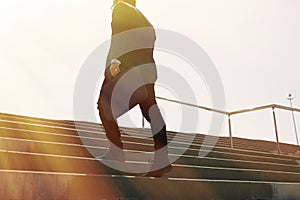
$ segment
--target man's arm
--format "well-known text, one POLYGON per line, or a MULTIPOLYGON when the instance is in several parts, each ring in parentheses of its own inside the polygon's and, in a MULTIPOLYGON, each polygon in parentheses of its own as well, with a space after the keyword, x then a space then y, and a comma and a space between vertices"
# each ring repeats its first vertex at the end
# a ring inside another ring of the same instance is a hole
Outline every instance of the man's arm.
MULTIPOLYGON (((119 33, 132 29, 132 27, 134 23, 134 13, 132 13, 132 8, 127 5, 123 3, 119 3, 114 7, 112 17, 112 24, 111 22, 112 28, 112 36, 113 36, 119 33)), ((114 77, 118 75, 121 71, 120 67, 121 63, 120 58, 112 58, 110 62, 109 70, 110 74, 114 77)))
MULTIPOLYGON (((152 26, 146 18, 135 8, 129 5, 123 3, 119 3, 113 8, 112 21, 112 36, 116 35, 122 32, 135 29, 135 28, 150 27, 152 26)), ((121 72, 120 68, 121 62, 123 63, 122 67, 125 68, 132 65, 137 62, 140 56, 137 56, 137 52, 127 52, 126 54, 119 57, 113 56, 114 52, 119 49, 127 45, 126 43, 130 42, 134 42, 134 41, 123 40, 117 42, 119 43, 114 43, 112 50, 112 56, 109 61, 111 64, 108 70, 114 78, 117 75, 121 72)), ((130 40, 141 39, 143 38, 131 38, 130 40)), ((142 57, 144 54, 142 52, 142 57)))

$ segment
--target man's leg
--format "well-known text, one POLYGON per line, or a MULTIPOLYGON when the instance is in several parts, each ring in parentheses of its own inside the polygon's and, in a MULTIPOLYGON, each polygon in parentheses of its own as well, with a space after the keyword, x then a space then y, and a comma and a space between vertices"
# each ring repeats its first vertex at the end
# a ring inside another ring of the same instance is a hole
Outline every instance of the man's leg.
POLYGON ((101 90, 98 102, 98 108, 100 117, 108 139, 111 143, 109 150, 107 153, 100 157, 101 159, 120 160, 125 160, 124 154, 122 148, 123 150, 123 144, 121 140, 121 134, 116 119, 115 120, 112 113, 111 100, 111 95, 112 91, 106 91, 110 88, 108 88, 104 86, 108 83, 104 80, 101 90))
POLYGON ((165 173, 171 170, 171 167, 170 162, 168 158, 168 150, 167 141, 166 126, 155 99, 154 84, 149 84, 145 87, 147 87, 148 96, 146 100, 144 102, 140 103, 140 107, 143 114, 143 115, 150 124, 153 136, 154 142, 155 155, 153 165, 151 169, 151 172, 148 173, 144 176, 161 176, 165 173))
POLYGON ((154 141, 154 150, 158 150, 166 146, 167 146, 167 142, 166 127, 165 123, 156 102, 154 88, 154 84, 148 84, 146 86, 148 94, 147 99, 141 103, 139 104, 143 115, 149 123, 150 123, 154 141))

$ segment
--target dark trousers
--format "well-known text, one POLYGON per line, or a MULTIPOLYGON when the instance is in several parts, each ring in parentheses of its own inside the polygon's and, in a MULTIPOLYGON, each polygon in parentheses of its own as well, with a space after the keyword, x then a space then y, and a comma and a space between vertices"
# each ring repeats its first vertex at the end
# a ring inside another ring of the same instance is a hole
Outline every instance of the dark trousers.
MULTIPOLYGON (((143 115, 148 122, 150 123, 154 141, 154 149, 158 150, 162 148, 167 145, 166 126, 159 109, 155 97, 154 84, 148 84, 136 90, 131 97, 129 105, 127 110, 125 110, 123 114, 131 109, 137 105, 139 105, 143 115), (147 95, 143 98, 140 97, 142 92, 141 90, 146 91, 147 95)), ((123 144, 121 140, 121 134, 117 122, 116 117, 113 116, 112 111, 112 107, 117 105, 112 105, 111 101, 112 95, 113 87, 106 87, 106 84, 110 83, 106 80, 104 80, 101 90, 100 95, 98 102, 98 108, 101 120, 103 125, 106 132, 106 135, 110 142, 122 149, 123 149, 123 144)))

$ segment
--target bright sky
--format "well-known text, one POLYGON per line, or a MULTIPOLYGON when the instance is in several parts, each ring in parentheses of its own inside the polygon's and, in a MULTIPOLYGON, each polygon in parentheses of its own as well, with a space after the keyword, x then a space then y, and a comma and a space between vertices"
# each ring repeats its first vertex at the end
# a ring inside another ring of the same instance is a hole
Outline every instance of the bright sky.
MULTIPOLYGON (((290 105, 286 98, 289 92, 295 95, 294 106, 300 108, 300 80, 299 76, 300 68, 300 0, 186 0, 182 1, 166 0, 139 0, 137 6, 157 28, 171 29, 187 36, 202 46, 214 62, 221 76, 225 90, 227 107, 229 111, 274 103, 285 105, 290 105)), ((110 37, 111 5, 111 0, 42 0, 11 0, 0 2, 0 87, 1 95, 0 112, 59 119, 73 119, 73 91, 76 78, 81 66, 90 53, 99 45, 110 37)), ((275 140, 270 110, 237 116, 233 118, 233 135, 241 137, 275 140)), ((278 115, 280 140, 284 142, 295 143, 295 136, 290 112, 279 111, 278 115)), ((176 121, 166 107, 165 111, 169 129, 176 129, 176 121)), ((199 91, 198 97, 203 99, 202 105, 210 105, 207 96, 207 91, 199 91)), ((157 54, 157 59, 162 63, 169 63, 165 56, 157 54)), ((300 114, 296 114, 296 120, 300 132, 300 114)), ((208 126, 204 124, 198 132, 205 132, 208 126)), ((223 134, 228 135, 226 125, 223 134)))

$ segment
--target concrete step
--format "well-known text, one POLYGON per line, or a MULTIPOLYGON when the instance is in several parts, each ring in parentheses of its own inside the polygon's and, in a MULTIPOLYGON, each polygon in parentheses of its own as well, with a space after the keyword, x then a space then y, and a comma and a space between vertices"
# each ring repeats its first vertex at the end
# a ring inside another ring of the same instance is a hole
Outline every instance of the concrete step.
MULTIPOLYGON (((23 129, 0 129, 0 148, 2 145, 2 149, 7 149, 23 151, 36 152, 40 149, 44 150, 49 149, 56 153, 63 152, 68 152, 73 153, 77 151, 79 156, 87 156, 86 152, 79 137, 75 135, 60 134, 48 132, 41 132, 23 129)), ((205 148, 202 147, 201 152, 207 151, 209 152, 207 156, 216 158, 217 157, 229 159, 244 160, 277 163, 291 165, 299 165, 294 157, 286 156, 281 155, 281 156, 270 154, 239 150, 234 150, 227 148, 213 147, 213 149, 205 148)), ((144 151, 153 151, 153 143, 152 139, 144 138, 139 138, 124 136, 123 138, 125 142, 125 148, 133 150, 144 151)), ((83 139, 91 146, 96 148, 99 147, 108 147, 107 140, 104 134, 105 133, 90 135, 95 137, 83 139)), ((186 152, 185 155, 198 156, 199 152, 201 146, 192 144, 186 152)), ((179 142, 170 145, 170 152, 176 151, 176 149, 185 147, 188 148, 187 144, 179 142)))
MULTIPOLYGON (((14 130, 27 130, 36 133, 45 133, 43 134, 55 133, 57 137, 61 136, 66 137, 70 134, 70 137, 77 136, 77 132, 74 126, 71 124, 50 125, 46 124, 23 124, 19 122, 7 121, 2 121, 0 129, 3 132, 14 130)), ((228 146, 224 140, 226 141, 229 139, 220 137, 218 139, 216 136, 214 140, 218 140, 216 144, 212 144, 216 148, 223 149, 227 151, 245 151, 242 153, 247 154, 247 150, 253 155, 264 154, 269 157, 276 157, 281 158, 282 156, 269 152, 276 152, 276 145, 273 143, 263 141, 259 141, 265 143, 264 145, 260 145, 263 149, 265 146, 265 149, 259 151, 254 148, 247 148, 247 141, 251 144, 251 140, 247 140, 243 143, 239 144, 237 142, 235 146, 240 146, 240 148, 232 150, 228 146), (266 152, 267 146, 269 146, 271 150, 267 151, 266 152)), ((87 137, 97 138, 98 137, 105 138, 103 128, 99 125, 95 126, 96 128, 83 127, 80 133, 87 137)), ((141 130, 123 128, 123 130, 130 134, 134 136, 136 135, 145 138, 146 136, 151 137, 150 130, 146 130, 142 135, 139 131, 141 130)), ((209 143, 203 145, 204 135, 197 134, 191 148, 199 148, 200 146, 207 145, 209 146, 209 143)), ((179 146, 186 146, 185 141, 186 134, 181 133, 176 135, 176 141, 173 141, 179 146)), ((290 145, 283 144, 282 146, 287 149, 289 148, 294 150, 289 150, 289 154, 297 152, 297 147, 290 145)), ((139 142, 142 141, 138 138, 130 137, 124 135, 124 140, 135 142, 139 142)), ((141 142, 153 145, 152 138, 148 138, 141 142)), ((170 141, 173 138, 175 133, 168 132, 168 137, 170 141)), ((292 159, 300 159, 300 156, 297 157, 289 155, 292 159)), ((209 136, 205 136, 206 139, 209 136)), ((239 140, 243 140, 245 139, 237 139, 239 140)), ((258 143, 256 140, 254 143, 258 143)), ((287 155, 283 155, 286 158, 287 155)))
MULTIPOLYGON (((147 178, 133 175, 129 176, 94 159, 82 143, 87 141, 91 145, 90 150, 100 155, 104 153, 108 144, 102 126, 94 123, 76 122, 76 127, 72 121, 59 121, 4 114, 0 114, 0 199, 123 199, 238 199, 300 199, 300 183, 299 156, 287 155, 277 155, 272 153, 276 148, 275 143, 263 141, 249 140, 234 137, 234 145, 236 149, 229 148, 229 140, 225 137, 208 136, 201 134, 196 134, 192 145, 188 145, 188 134, 168 132, 168 138, 173 141, 169 149, 172 159, 181 148, 189 149, 173 165, 173 170, 162 178, 147 178), (82 131, 84 137, 79 138, 76 128, 82 131), (201 153, 208 153, 204 158, 198 156, 201 148, 201 153), (205 139, 209 139, 206 144, 205 139)), ((122 138, 125 142, 127 163, 115 162, 115 166, 122 166, 128 169, 146 170, 150 168, 153 157, 153 144, 150 129, 141 129, 121 128, 123 134, 122 138)), ((281 145, 284 152, 296 152, 300 148, 293 145, 281 145)))
MULTIPOLYGON (((0 121, 12 121, 20 123, 25 122, 23 123, 38 124, 43 125, 63 127, 70 128, 74 128, 74 122, 66 120, 56 120, 42 119, 33 117, 14 115, 12 114, 0 113, 0 121)), ((249 140, 241 138, 233 138, 234 146, 237 149, 246 149, 258 151, 269 152, 273 152, 277 148, 275 142, 270 142, 258 140, 249 140)), ((289 154, 293 154, 297 155, 298 147, 294 145, 281 144, 281 149, 283 153, 289 154)), ((89 130, 95 130, 99 129, 99 124, 92 123, 88 122, 76 122, 78 128, 83 128, 89 130)), ((219 137, 219 145, 223 147, 229 147, 229 138, 225 137, 219 137)), ((195 144, 198 140, 202 141, 204 136, 200 134, 196 134, 195 144)), ((143 129, 136 130, 140 133, 144 133, 143 129)), ((169 135, 176 134, 171 132, 170 132, 169 135)), ((184 133, 183 135, 182 137, 184 137, 184 133)))
MULTIPOLYGON (((182 164, 190 164, 204 166, 229 167, 237 168, 254 169, 263 169, 268 170, 279 171, 300 172, 300 166, 296 163, 290 164, 284 164, 276 160, 278 162, 270 162, 273 160, 267 160, 263 158, 259 161, 248 160, 250 159, 242 155, 240 157, 244 159, 238 159, 239 157, 228 158, 224 158, 224 155, 219 154, 210 152, 207 157, 200 158, 195 156, 187 155, 181 156, 175 163, 182 164)), ((55 143, 49 143, 38 141, 32 141, 16 139, 7 138, 7 139, 0 138, 0 150, 7 151, 14 151, 31 153, 42 154, 48 154, 62 156, 89 158, 93 158, 91 155, 83 145, 78 145, 55 143)), ((102 155, 107 149, 104 147, 108 145, 106 141, 101 141, 104 143, 99 147, 94 146, 94 152, 98 151, 98 155, 102 155)), ((153 153, 147 153, 149 154, 144 153, 144 161, 153 160, 153 153)), ((129 159, 132 161, 143 161, 138 157, 134 157, 129 155, 129 159)), ((170 156, 171 160, 176 158, 171 154, 170 156)))
MULTIPOLYGON (((92 157, 85 147, 80 142, 79 140, 78 144, 61 143, 44 141, 10 138, 0 138, 0 149, 5 150, 36 153, 52 154, 66 156, 88 157, 92 157)), ((270 167, 278 169, 284 166, 290 166, 293 168, 298 169, 299 167, 298 163, 294 160, 285 159, 277 159, 261 156, 252 156, 230 152, 219 152, 212 148, 212 151, 208 151, 206 158, 216 160, 231 160, 226 163, 232 163, 232 166, 237 166, 245 164, 244 165, 252 166, 251 163, 268 163, 274 167, 270 167)), ((90 146, 89 149, 98 155, 102 155, 106 150, 108 143, 106 139, 95 141, 94 146, 90 146)), ((129 149, 139 151, 143 149, 149 152, 153 149, 151 145, 147 146, 144 144, 129 144, 125 146, 129 149)), ((185 157, 190 158, 198 158, 198 150, 193 150, 190 149, 185 153, 185 157)), ((175 148, 171 147, 170 146, 169 150, 171 154, 175 148)), ((264 167, 265 164, 260 165, 258 164, 258 167, 264 167)))
POLYGON ((112 176, 92 175, 61 173, 14 171, 13 170, 7 171, 0 170, 0 175, 2 182, 0 186, 0 196, 4 199, 41 199, 46 200, 50 199, 71 200, 79 200, 83 199, 87 200, 102 199, 106 199, 110 200, 115 199, 169 199, 179 200, 184 199, 209 199, 220 200, 229 199, 240 200, 261 199, 285 200, 300 199, 300 194, 299 192, 300 184, 265 182, 256 182, 232 180, 232 181, 220 180, 190 179, 156 178, 148 178, 121 176, 112 176), (22 187, 13 187, 18 185, 22 185, 22 187))
MULTIPOLYGON (((117 175, 123 173, 112 169, 92 158, 70 157, 54 155, 13 152, 0 152, 0 157, 2 161, 0 164, 0 169, 28 171, 44 171, 69 173, 92 174, 103 174, 117 175)), ((179 164, 175 163, 171 172, 167 174, 168 177, 181 178, 189 178, 193 179, 202 178, 216 180, 224 179, 225 180, 240 180, 263 181, 271 181, 278 182, 282 181, 289 182, 300 182, 300 171, 294 172, 278 171, 241 168, 209 166, 194 165, 190 163, 186 164, 179 164)), ((150 169, 151 163, 146 160, 138 162, 117 163, 117 165, 123 165, 129 169, 135 169, 144 172, 150 169)))

